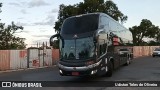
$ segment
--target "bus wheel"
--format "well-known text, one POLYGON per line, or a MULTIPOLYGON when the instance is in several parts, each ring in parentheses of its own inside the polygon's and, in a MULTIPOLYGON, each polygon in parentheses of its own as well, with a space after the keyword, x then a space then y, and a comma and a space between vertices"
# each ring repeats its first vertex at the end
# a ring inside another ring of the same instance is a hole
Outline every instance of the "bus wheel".
POLYGON ((113 66, 112 62, 109 61, 108 63, 108 67, 107 65, 105 71, 106 69, 106 76, 111 77, 113 72, 113 66))

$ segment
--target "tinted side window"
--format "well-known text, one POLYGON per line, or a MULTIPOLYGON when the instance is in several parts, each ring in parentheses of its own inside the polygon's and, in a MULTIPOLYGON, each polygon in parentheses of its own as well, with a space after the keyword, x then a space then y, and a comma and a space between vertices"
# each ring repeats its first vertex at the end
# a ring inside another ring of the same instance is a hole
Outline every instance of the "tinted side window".
POLYGON ((104 16, 101 16, 100 22, 101 24, 100 23, 100 28, 106 28, 104 29, 109 30, 109 21, 108 17, 104 16))

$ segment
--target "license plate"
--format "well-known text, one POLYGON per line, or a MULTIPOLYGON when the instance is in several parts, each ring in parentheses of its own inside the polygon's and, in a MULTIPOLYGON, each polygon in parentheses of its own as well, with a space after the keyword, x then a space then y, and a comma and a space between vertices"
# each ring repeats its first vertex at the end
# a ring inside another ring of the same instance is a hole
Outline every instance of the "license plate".
POLYGON ((72 75, 77 76, 79 75, 79 72, 72 72, 72 75))

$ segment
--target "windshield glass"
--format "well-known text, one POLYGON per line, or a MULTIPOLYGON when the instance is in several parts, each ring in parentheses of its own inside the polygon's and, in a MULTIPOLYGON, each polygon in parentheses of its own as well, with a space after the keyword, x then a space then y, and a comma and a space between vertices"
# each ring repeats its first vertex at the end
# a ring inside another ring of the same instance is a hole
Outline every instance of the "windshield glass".
POLYGON ((97 19, 99 19, 97 14, 93 14, 89 15, 85 15, 77 17, 70 18, 66 19, 64 23, 63 24, 61 32, 62 30, 62 34, 76 34, 88 32, 93 31, 98 29, 98 24, 99 20, 97 19))
POLYGON ((91 57, 93 57, 94 53, 94 49, 95 47, 93 42, 93 38, 92 37, 88 37, 88 38, 75 39, 69 40, 64 40, 63 45, 62 44, 62 40, 60 41, 60 45, 61 59, 69 60, 82 59, 87 59, 91 57))

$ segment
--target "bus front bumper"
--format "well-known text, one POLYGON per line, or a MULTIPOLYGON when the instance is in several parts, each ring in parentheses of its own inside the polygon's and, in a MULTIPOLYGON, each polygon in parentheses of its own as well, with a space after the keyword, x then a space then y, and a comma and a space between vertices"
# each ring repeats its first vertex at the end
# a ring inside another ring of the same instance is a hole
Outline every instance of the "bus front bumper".
POLYGON ((102 61, 101 59, 99 62, 86 66, 78 67, 69 67, 59 64, 58 64, 60 75, 65 76, 88 76, 95 75, 98 71, 98 69, 102 61))

